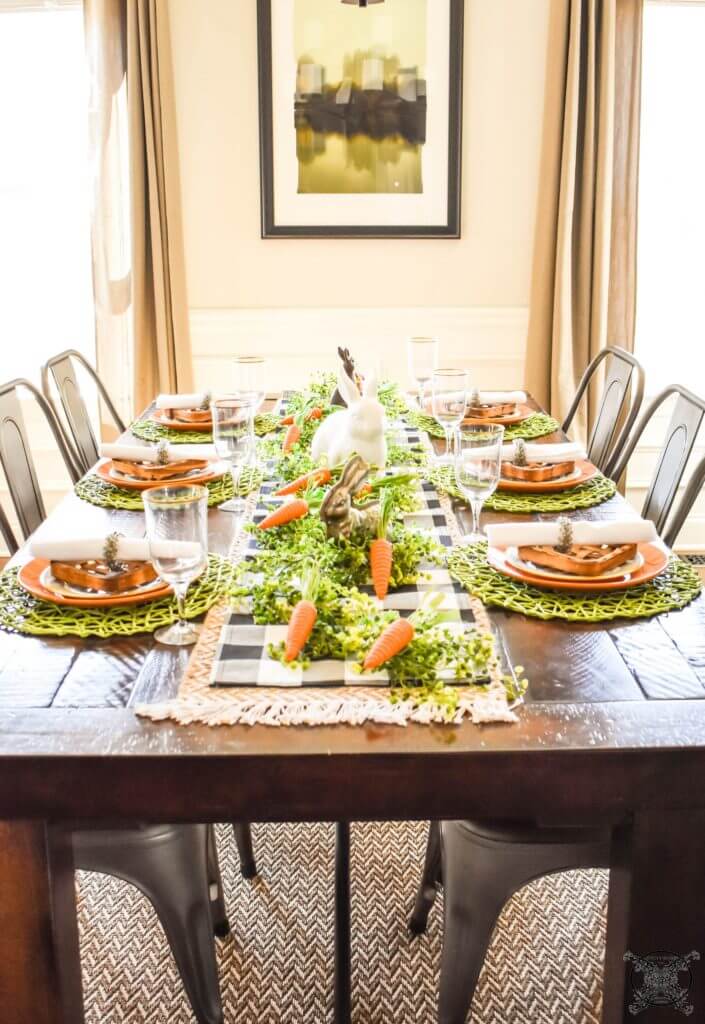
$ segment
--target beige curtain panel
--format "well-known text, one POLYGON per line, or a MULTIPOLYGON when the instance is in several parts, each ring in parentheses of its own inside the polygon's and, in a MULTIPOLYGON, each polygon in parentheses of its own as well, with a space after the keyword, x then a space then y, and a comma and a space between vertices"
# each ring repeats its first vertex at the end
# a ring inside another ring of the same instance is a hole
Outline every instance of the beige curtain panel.
POLYGON ((94 187, 93 232, 94 287, 97 311, 98 368, 120 399, 121 410, 128 415, 143 408, 158 391, 192 390, 192 366, 189 335, 173 83, 167 0, 85 0, 84 6, 90 82, 91 135, 94 187))
MULTIPOLYGON (((636 296, 636 243, 642 23, 643 0, 553 0, 551 9, 539 199, 537 210, 526 375, 528 387, 562 421, 581 375, 590 360, 608 343, 633 350, 636 296)), ((578 435, 587 436, 595 410, 596 396, 591 396, 590 407, 575 421, 578 435)))

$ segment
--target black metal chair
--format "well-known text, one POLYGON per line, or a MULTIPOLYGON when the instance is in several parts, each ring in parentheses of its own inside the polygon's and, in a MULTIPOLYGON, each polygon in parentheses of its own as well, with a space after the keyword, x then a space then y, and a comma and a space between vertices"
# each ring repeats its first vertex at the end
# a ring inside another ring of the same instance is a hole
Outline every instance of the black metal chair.
POLYGON ((697 480, 701 467, 697 467, 670 524, 669 519, 684 472, 705 414, 705 400, 679 385, 670 385, 658 394, 644 411, 620 457, 615 463, 611 474, 615 480, 619 480, 625 472, 630 459, 648 425, 664 403, 673 396, 677 396, 660 455, 649 486, 642 510, 642 516, 653 521, 659 533, 667 545, 672 546, 699 492, 697 480))
MULTIPOLYGON (((53 411, 44 397, 29 380, 18 378, 0 386, 0 463, 6 478, 9 491, 24 539, 29 536, 46 518, 46 511, 33 460, 31 443, 26 431, 19 395, 23 390, 30 394, 47 422, 72 482, 76 482, 81 475, 76 456, 69 446, 53 411)), ((3 512, 1 526, 3 535, 12 555, 19 545, 3 512)))
POLYGON ((91 377, 119 432, 124 432, 126 428, 106 388, 92 365, 77 350, 66 350, 48 360, 42 368, 42 389, 47 399, 53 406, 59 421, 61 417, 53 398, 50 377, 54 381, 69 434, 76 449, 83 472, 87 472, 99 458, 98 445, 78 380, 77 367, 80 366, 91 377))
MULTIPOLYGON (((199 1024, 221 1024, 223 1018, 213 940, 213 934, 223 938, 229 931, 212 825, 140 825, 133 828, 72 832, 75 868, 117 876, 138 887, 151 901, 163 927, 199 1024)), ((0 460, 23 533, 28 537, 45 518, 45 510, 18 396, 20 389, 29 391, 44 414, 74 483, 81 475, 54 414, 43 395, 27 380, 19 379, 0 387, 0 460)), ((256 873, 248 825, 233 824, 243 871, 247 878, 256 873)), ((0 524, 13 552, 19 547, 3 512, 0 524)))
MULTIPOLYGON (((610 835, 608 830, 549 828, 532 821, 513 823, 463 821, 430 823, 423 873, 409 927, 415 935, 423 932, 439 886, 444 885, 444 933, 440 983, 439 1024, 464 1024, 496 922, 505 903, 517 890, 534 879, 561 871, 609 866, 610 835)), ((621 476, 648 423, 668 398, 678 396, 663 446, 643 508, 644 517, 651 519, 667 544, 672 545, 705 481, 705 457, 699 462, 669 524, 669 517, 682 477, 705 413, 705 401, 679 385, 667 387, 651 402, 629 440, 613 472, 616 480, 621 476)))
POLYGON ((562 426, 564 433, 568 431, 579 407, 601 365, 605 362, 605 378, 598 413, 589 439, 587 451, 589 459, 603 472, 609 475, 613 463, 619 456, 639 412, 643 398, 644 386, 644 370, 634 356, 619 347, 607 346, 595 357, 585 371, 578 385, 575 396, 562 426), (627 411, 630 392, 632 397, 627 411))

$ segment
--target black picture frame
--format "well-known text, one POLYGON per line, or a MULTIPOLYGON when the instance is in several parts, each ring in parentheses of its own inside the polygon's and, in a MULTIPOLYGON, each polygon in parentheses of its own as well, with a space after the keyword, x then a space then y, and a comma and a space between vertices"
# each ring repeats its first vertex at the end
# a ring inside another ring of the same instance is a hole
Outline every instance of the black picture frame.
POLYGON ((281 238, 442 238, 459 239, 461 234, 461 187, 464 0, 450 0, 449 108, 448 161, 448 196, 447 223, 441 226, 435 225, 352 225, 278 225, 275 221, 273 150, 272 34, 271 0, 257 0, 260 160, 261 233, 262 239, 281 238))

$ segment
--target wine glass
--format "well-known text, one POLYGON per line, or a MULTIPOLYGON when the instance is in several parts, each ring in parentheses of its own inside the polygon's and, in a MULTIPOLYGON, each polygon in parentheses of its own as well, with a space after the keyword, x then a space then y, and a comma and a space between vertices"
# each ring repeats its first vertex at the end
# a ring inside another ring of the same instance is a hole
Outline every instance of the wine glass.
POLYGON ((251 442, 251 427, 253 415, 252 392, 242 392, 235 395, 214 399, 211 403, 214 445, 218 456, 229 463, 233 480, 234 492, 233 498, 220 505, 220 511, 239 513, 244 511, 244 500, 238 496, 238 485, 241 472, 245 465, 253 460, 253 446, 251 442))
POLYGON ((438 364, 438 353, 439 345, 437 340, 429 337, 414 337, 407 340, 408 373, 418 388, 418 400, 421 410, 425 412, 425 392, 426 386, 438 364))
POLYGON ((470 504, 473 519, 472 532, 466 539, 470 543, 484 540, 485 536, 480 527, 480 513, 484 502, 496 489, 500 478, 504 427, 500 425, 490 424, 484 425, 468 426, 460 430, 455 461, 455 478, 458 486, 470 504))
POLYGON ((147 535, 151 560, 160 578, 172 586, 178 608, 178 621, 155 631, 155 638, 162 643, 174 646, 186 646, 194 643, 198 637, 199 627, 185 619, 185 601, 188 585, 206 568, 208 547, 207 534, 207 512, 208 490, 201 485, 154 487, 143 492, 147 535))
POLYGON ((265 357, 257 355, 238 355, 234 357, 235 371, 235 390, 239 393, 247 392, 252 396, 252 408, 250 426, 250 438, 253 466, 257 464, 256 440, 255 435, 255 417, 266 397, 266 386, 265 382, 267 361, 265 357))
POLYGON ((452 462, 452 440, 465 414, 467 399, 467 371, 460 369, 439 369, 434 371, 432 378, 432 402, 433 414, 443 428, 445 435, 445 451, 438 461, 452 462))

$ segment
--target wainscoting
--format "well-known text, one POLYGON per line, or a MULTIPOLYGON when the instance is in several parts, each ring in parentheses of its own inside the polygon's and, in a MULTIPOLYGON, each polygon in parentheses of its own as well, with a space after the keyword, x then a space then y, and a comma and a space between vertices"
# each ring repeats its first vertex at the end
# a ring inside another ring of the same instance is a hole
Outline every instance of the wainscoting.
POLYGON ((523 383, 524 357, 528 312, 525 307, 409 307, 405 308, 367 308, 195 309, 191 311, 191 332, 196 381, 199 387, 222 388, 235 383, 231 357, 237 354, 259 353, 267 357, 272 390, 303 385, 313 370, 335 368, 337 346, 349 347, 362 368, 378 368, 383 374, 407 382, 405 339, 413 335, 437 337, 441 341, 442 364, 468 366, 474 386, 518 387, 523 383))

